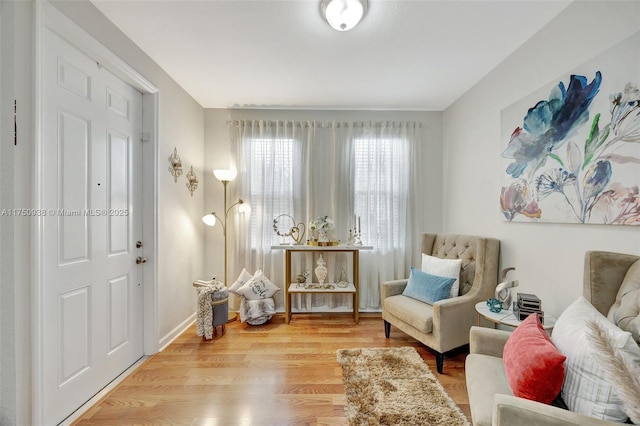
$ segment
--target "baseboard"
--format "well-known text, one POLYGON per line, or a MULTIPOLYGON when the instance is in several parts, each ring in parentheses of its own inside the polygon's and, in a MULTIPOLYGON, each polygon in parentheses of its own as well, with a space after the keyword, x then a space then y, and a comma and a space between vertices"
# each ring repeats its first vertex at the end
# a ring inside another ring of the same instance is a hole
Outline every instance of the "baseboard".
POLYGON ((196 318, 196 314, 195 312, 180 324, 159 340, 159 352, 161 352, 195 322, 196 318))

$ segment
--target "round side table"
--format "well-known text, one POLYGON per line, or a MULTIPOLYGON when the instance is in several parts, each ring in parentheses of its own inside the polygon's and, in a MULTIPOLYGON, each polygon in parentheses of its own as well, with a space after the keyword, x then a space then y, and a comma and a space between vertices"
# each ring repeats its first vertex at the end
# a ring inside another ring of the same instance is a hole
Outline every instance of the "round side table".
MULTIPOLYGON (((513 311, 509 309, 504 309, 497 313, 491 312, 485 301, 481 301, 475 305, 475 309, 478 315, 478 325, 480 325, 480 319, 481 317, 493 323, 515 328, 521 323, 516 317, 513 311)), ((548 333, 552 330, 556 322, 556 318, 545 313, 543 327, 548 333)))

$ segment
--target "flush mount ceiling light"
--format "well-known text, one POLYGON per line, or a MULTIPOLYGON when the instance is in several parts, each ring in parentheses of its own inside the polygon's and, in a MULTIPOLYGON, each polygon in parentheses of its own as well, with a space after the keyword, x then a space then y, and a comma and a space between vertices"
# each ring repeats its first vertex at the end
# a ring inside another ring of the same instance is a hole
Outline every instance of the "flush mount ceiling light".
POLYGON ((366 12, 367 6, 367 0, 322 0, 321 5, 321 12, 331 27, 338 31, 348 31, 355 27, 361 20, 366 12))

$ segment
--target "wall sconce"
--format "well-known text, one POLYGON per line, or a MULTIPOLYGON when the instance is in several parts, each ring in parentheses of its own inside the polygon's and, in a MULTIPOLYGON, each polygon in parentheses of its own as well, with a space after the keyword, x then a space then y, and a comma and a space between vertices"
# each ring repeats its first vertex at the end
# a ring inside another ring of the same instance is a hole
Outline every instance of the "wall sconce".
POLYGON ((174 178, 174 182, 178 183, 177 182, 179 176, 182 175, 182 163, 180 158, 177 153, 177 148, 174 147, 174 152, 168 158, 170 165, 168 169, 174 178))
POLYGON ((193 166, 191 166, 189 171, 186 175, 187 181, 186 186, 187 188, 190 192, 191 196, 193 196, 193 192, 197 189, 198 185, 198 181, 196 173, 193 170, 193 166))

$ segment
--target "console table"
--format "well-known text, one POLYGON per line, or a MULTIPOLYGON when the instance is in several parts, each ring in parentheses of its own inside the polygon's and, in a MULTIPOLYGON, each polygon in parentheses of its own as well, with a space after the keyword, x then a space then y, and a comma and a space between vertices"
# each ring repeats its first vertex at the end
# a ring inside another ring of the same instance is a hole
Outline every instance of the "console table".
POLYGON ((352 294, 353 298, 353 317, 356 325, 359 321, 358 293, 359 279, 359 250, 373 250, 372 246, 353 245, 321 246, 299 245, 272 245, 271 250, 285 250, 284 260, 285 280, 284 284, 285 294, 285 320, 287 324, 290 322, 292 314, 291 309, 291 294, 352 294), (334 283, 329 283, 334 285, 333 289, 310 288, 298 287, 297 284, 292 282, 291 266, 291 257, 293 252, 312 253, 318 252, 325 253, 336 253, 343 252, 352 254, 353 270, 353 282, 349 283, 346 288, 340 288, 334 283))

